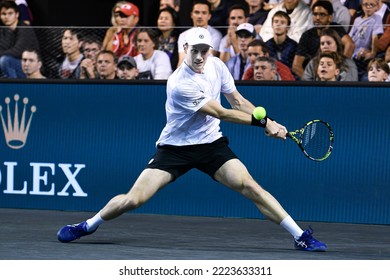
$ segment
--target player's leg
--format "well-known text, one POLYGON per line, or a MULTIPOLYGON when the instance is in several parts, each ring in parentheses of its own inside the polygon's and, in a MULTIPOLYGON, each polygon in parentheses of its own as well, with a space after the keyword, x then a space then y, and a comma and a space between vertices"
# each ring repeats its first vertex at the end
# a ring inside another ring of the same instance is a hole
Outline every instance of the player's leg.
POLYGON ((105 221, 113 219, 128 211, 135 209, 139 207, 146 202, 160 189, 173 180, 173 176, 171 173, 157 169, 152 169, 146 168, 140 175, 128 193, 117 195, 108 202, 101 211, 100 211, 93 217, 84 222, 78 224, 68 225, 61 228, 57 234, 58 240, 62 242, 70 242, 83 236, 91 234, 96 231, 99 225, 105 221))
POLYGON ((241 161, 237 159, 232 159, 223 164, 217 171, 214 176, 216 180, 232 189, 237 191, 252 201, 267 219, 279 224, 284 218, 288 216, 287 212, 283 208, 280 204, 269 192, 265 190, 257 183, 255 181, 249 173, 247 169, 241 161))
POLYGON ((326 251, 327 245, 313 238, 311 229, 303 231, 289 215, 275 198, 267 191, 260 186, 252 177, 243 163, 237 159, 231 159, 223 164, 216 172, 214 176, 216 180, 232 189, 237 191, 247 198, 254 202, 257 207, 266 218, 280 225, 288 231, 294 238, 296 248, 299 249, 309 251, 326 251))
POLYGON ((128 193, 118 195, 111 199, 106 205, 100 212, 102 219, 106 221, 113 219, 128 211, 135 209, 139 207, 146 202, 159 190, 167 184, 173 180, 173 175, 165 171, 157 169, 146 168, 140 175, 128 193))

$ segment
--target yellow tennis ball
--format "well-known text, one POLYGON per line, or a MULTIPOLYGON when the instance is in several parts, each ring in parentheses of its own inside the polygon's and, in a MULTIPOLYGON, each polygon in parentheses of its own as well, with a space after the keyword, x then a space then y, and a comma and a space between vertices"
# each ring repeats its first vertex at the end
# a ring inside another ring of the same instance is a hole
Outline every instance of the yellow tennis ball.
POLYGON ((255 119, 260 120, 265 118, 266 116, 266 110, 262 107, 256 107, 253 112, 253 115, 255 119))

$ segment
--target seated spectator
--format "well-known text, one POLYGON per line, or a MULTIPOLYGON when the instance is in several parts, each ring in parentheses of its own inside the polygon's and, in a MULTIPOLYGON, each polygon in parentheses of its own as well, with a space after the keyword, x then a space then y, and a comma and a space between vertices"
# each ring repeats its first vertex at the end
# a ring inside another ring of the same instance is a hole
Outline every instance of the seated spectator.
POLYGON ((309 6, 301 0, 291 0, 289 1, 284 1, 276 5, 273 9, 269 11, 267 18, 262 27, 260 33, 260 37, 264 40, 262 41, 267 41, 273 37, 272 20, 273 15, 278 11, 283 11, 289 14, 291 21, 291 25, 288 32, 289 37, 294 40, 298 43, 303 33, 307 30, 313 27, 311 19, 311 10, 309 6))
POLYGON ((262 26, 266 20, 269 12, 269 11, 270 10, 265 8, 265 1, 263 0, 246 0, 249 6, 249 15, 248 22, 254 25, 257 34, 259 33, 262 27, 262 26))
POLYGON ((383 1, 379 2, 382 4, 378 11, 375 13, 379 14, 379 13, 383 14, 383 21, 382 19, 384 31, 379 37, 377 41, 377 49, 378 53, 384 54, 385 53, 387 48, 390 44, 390 4, 386 5, 383 1))
POLYGON ((248 14, 248 6, 236 4, 231 6, 228 13, 228 27, 227 34, 221 39, 219 47, 219 54, 220 52, 219 58, 224 62, 228 61, 232 57, 239 53, 238 46, 236 31, 237 27, 241 24, 247 22, 248 14))
POLYGON ((247 54, 248 44, 254 39, 256 35, 255 30, 253 25, 249 23, 241 23, 237 28, 236 32, 238 44, 239 52, 238 54, 234 56, 226 62, 226 65, 235 80, 242 80, 244 74, 246 69, 248 69, 251 65, 247 54))
POLYGON ((221 32, 221 34, 225 35, 226 33, 226 27, 228 24, 227 16, 229 11, 229 8, 232 4, 232 0, 206 0, 210 3, 211 9, 211 17, 209 21, 209 24, 214 27, 221 32))
POLYGON ((169 56, 172 70, 176 69, 178 62, 178 47, 177 42, 180 31, 177 29, 175 27, 180 25, 179 16, 175 10, 169 6, 168 7, 161 9, 158 14, 157 25, 160 32, 158 50, 163 51, 169 56))
POLYGON ((26 49, 22 54, 22 69, 27 79, 46 79, 46 78, 41 72, 42 64, 42 60, 37 50, 33 49, 26 49))
POLYGON ((369 62, 367 72, 368 70, 368 81, 371 82, 387 82, 389 81, 390 69, 388 64, 381 58, 374 58, 369 62))
POLYGON ((59 67, 58 74, 61 79, 76 79, 76 69, 80 64, 83 58, 81 51, 82 37, 78 29, 70 28, 66 28, 63 33, 61 44, 64 57, 59 67))
POLYGON ((274 58, 270 57, 259 57, 261 56, 257 57, 253 66, 254 78, 254 80, 259 81, 264 81, 281 80, 280 76, 277 72, 276 61, 274 58))
POLYGON ((138 71, 136 62, 133 57, 129 56, 122 56, 119 60, 117 66, 117 75, 119 79, 133 80, 138 78, 139 71, 138 71))
POLYGON ((137 6, 130 2, 124 1, 120 1, 115 4, 112 10, 112 17, 111 19, 113 26, 107 30, 103 42, 103 49, 108 50, 112 50, 119 59, 123 55, 134 56, 138 54, 135 44, 136 27, 139 21, 139 10, 137 6))
POLYGON ((344 55, 347 57, 351 57, 355 46, 351 38, 342 26, 332 21, 333 19, 333 5, 327 0, 320 0, 315 2, 312 7, 312 20, 315 27, 312 28, 304 32, 299 42, 295 57, 294 58, 292 67, 293 71, 298 77, 302 78, 304 70, 307 64, 317 53, 320 46, 319 38, 320 39, 321 30, 325 28, 332 28, 338 33, 344 46, 344 55))
POLYGON ((341 63, 338 54, 334 52, 327 52, 325 53, 321 53, 319 57, 319 61, 317 66, 317 70, 316 72, 319 80, 322 81, 337 81, 337 76, 339 75, 340 71, 340 65, 341 63))
POLYGON ((317 77, 316 72, 316 66, 318 63, 318 55, 322 53, 329 52, 336 52, 339 56, 341 60, 340 74, 338 76, 338 81, 358 81, 358 75, 357 68, 355 62, 351 58, 347 58, 344 54, 344 47, 339 36, 337 32, 333 29, 326 28, 322 30, 320 38, 320 45, 319 54, 315 57, 308 63, 306 67, 303 75, 301 80, 308 81, 315 81, 317 77))
POLYGON ((139 71, 138 79, 166 80, 171 75, 172 71, 169 58, 165 52, 157 50, 158 44, 158 31, 150 28, 140 28, 136 36, 136 46, 139 51, 139 55, 134 57, 139 71))
POLYGON ((355 18, 354 23, 349 34, 355 43, 355 49, 353 54, 353 58, 358 68, 359 80, 364 80, 367 70, 368 62, 372 59, 376 57, 377 53, 377 45, 378 35, 383 33, 383 26, 382 21, 380 16, 375 13, 378 7, 379 0, 362 0, 362 7, 364 14, 360 17, 355 18))
POLYGON ((164 9, 169 6, 170 7, 172 8, 178 13, 180 9, 180 0, 160 0, 159 9, 164 9))
POLYGON ((10 1, 14 1, 17 4, 19 13, 19 20, 23 22, 26 25, 30 26, 32 25, 32 21, 33 19, 31 11, 26 1, 27 0, 12 0, 10 1))
POLYGON ((282 11, 277 11, 274 15, 272 19, 272 27, 274 32, 274 36, 269 40, 265 43, 269 47, 270 56, 280 61, 292 69, 293 60, 298 44, 287 35, 290 24, 291 26, 291 21, 289 16, 286 12, 282 11))
MULTIPOLYGON (((194 0, 191 13, 191 18, 193 23, 193 27, 199 27, 206 28, 210 33, 212 38, 212 42, 213 46, 211 50, 211 54, 218 57, 219 55, 218 49, 222 36, 221 32, 215 28, 209 25, 209 21, 211 17, 211 8, 210 3, 206 0, 194 0)), ((185 55, 184 50, 184 45, 186 37, 188 30, 187 30, 179 34, 178 43, 178 47, 179 59, 177 67, 179 67, 184 59, 185 55)))
POLYGON ((97 53, 98 54, 100 52, 101 48, 101 42, 99 39, 95 38, 88 38, 84 40, 83 39, 82 47, 81 47, 83 54, 84 57, 79 65, 76 69, 75 72, 76 78, 85 79, 96 79, 98 74, 95 66, 97 53))
POLYGON ((357 13, 360 9, 360 0, 341 0, 341 2, 348 10, 350 14, 351 18, 350 24, 352 25, 356 16, 357 13))
MULTIPOLYGON (((342 4, 340 0, 326 0, 324 1, 329 1, 332 5, 333 11, 333 15, 332 13, 333 18, 332 20, 333 22, 338 24, 343 27, 345 32, 348 32, 350 28, 351 18, 351 16, 347 8, 342 4)), ((310 5, 313 7, 313 5, 319 0, 313 0, 310 5)))
POLYGON ((114 52, 106 50, 103 50, 98 53, 96 60, 96 67, 98 74, 98 79, 118 79, 117 74, 116 76, 117 64, 118 60, 114 52))
POLYGON ((19 21, 19 12, 16 3, 12 1, 5 1, 0 3, 1 24, 3 28, 0 28, 0 76, 2 75, 7 78, 25 78, 25 75, 22 70, 21 61, 22 52, 27 49, 38 49, 39 46, 37 38, 32 28, 28 27, 23 23, 19 21))
POLYGON ((388 64, 390 67, 390 44, 387 48, 385 55, 385 60, 388 64))
MULTIPOLYGON (((269 57, 269 50, 267 46, 263 41, 259 39, 252 40, 248 45, 247 55, 248 55, 251 66, 245 71, 244 75, 243 80, 252 80, 254 79, 253 70, 253 66, 257 57, 262 56, 260 57, 264 56, 269 57)), ((279 61, 276 61, 277 71, 280 76, 282 80, 295 80, 295 78, 291 72, 290 68, 279 61)))

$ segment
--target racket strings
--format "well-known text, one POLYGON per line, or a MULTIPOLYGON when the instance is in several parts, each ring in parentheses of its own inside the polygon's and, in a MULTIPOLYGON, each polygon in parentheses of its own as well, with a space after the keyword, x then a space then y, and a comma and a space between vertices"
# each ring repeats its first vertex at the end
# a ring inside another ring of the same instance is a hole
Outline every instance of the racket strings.
POLYGON ((321 123, 312 123, 305 128, 301 136, 302 143, 301 144, 304 149, 309 156, 316 159, 321 159, 327 155, 330 149, 331 145, 331 139, 330 132, 328 128, 325 124, 321 123))

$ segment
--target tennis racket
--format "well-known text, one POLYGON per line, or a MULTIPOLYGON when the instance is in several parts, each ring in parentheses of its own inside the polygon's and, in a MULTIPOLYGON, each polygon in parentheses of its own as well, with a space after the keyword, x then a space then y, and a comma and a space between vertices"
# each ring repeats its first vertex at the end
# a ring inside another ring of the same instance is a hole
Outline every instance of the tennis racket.
POLYGON ((329 123, 321 120, 312 120, 307 122, 303 127, 297 130, 288 132, 286 136, 294 141, 299 147, 305 156, 314 161, 322 161, 328 158, 332 152, 334 140, 334 136, 333 131, 329 123))

